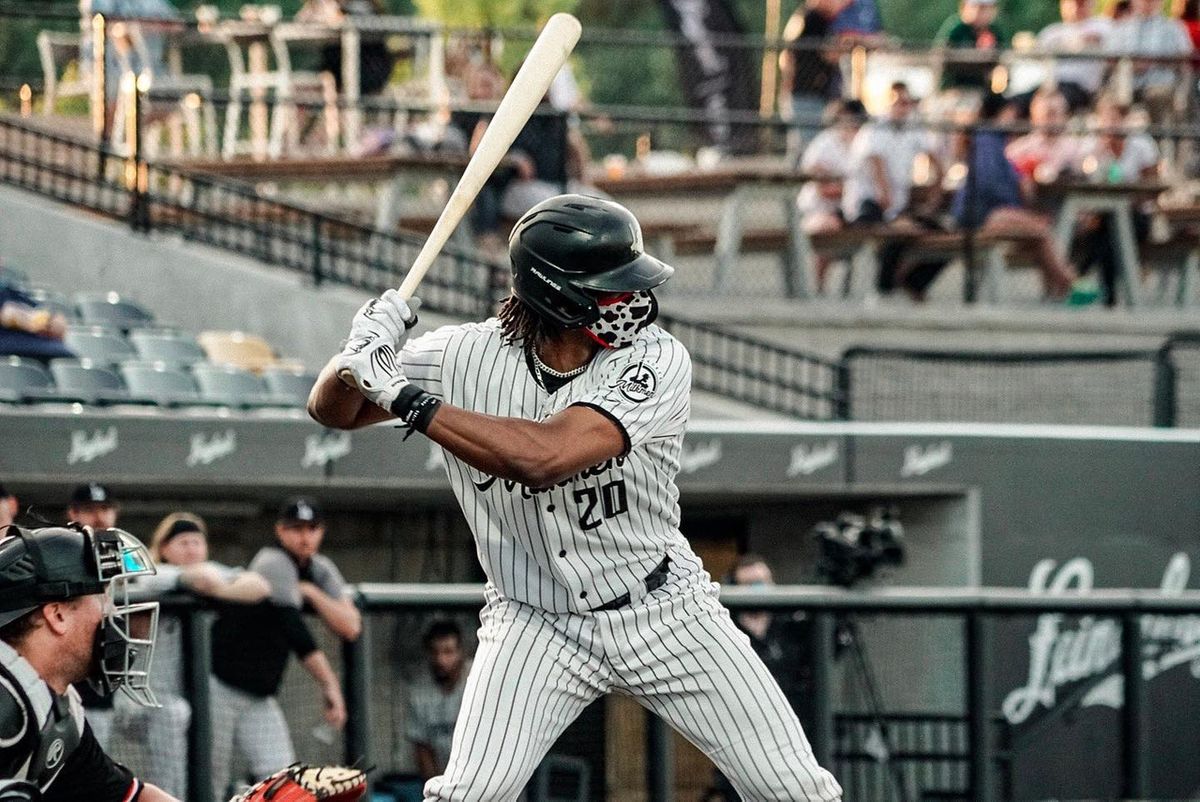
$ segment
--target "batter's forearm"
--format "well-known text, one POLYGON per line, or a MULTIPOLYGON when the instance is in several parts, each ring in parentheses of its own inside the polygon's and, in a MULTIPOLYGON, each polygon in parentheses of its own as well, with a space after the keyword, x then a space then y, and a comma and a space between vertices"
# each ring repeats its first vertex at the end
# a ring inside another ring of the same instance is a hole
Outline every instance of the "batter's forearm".
POLYGON ((312 419, 324 426, 337 429, 355 429, 390 419, 392 415, 369 401, 355 388, 349 386, 338 377, 333 359, 322 370, 310 393, 306 410, 312 419))

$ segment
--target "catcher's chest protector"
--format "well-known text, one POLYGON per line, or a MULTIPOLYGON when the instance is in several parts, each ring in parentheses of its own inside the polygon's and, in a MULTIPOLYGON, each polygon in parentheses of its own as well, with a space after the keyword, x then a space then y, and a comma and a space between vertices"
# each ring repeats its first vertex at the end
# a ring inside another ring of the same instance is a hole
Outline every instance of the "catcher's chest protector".
POLYGON ((27 662, 8 645, 0 641, 0 778, 30 781, 43 791, 50 785, 80 742, 83 724, 82 710, 72 697, 55 695, 27 662))

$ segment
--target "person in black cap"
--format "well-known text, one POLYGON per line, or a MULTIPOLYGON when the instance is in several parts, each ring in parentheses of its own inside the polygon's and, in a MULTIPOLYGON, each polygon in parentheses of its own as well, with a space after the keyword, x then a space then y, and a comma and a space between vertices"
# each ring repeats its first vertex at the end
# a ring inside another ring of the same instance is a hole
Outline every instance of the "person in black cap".
POLYGON ((68 510, 68 519, 73 522, 98 529, 116 527, 119 509, 109 489, 95 481, 75 487, 71 495, 68 510))
MULTIPOLYGON (((108 488, 96 481, 75 486, 71 494, 67 513, 68 521, 98 530, 116 527, 119 511, 117 504, 108 488)), ((93 689, 86 685, 78 689, 96 739, 104 749, 109 747, 113 720, 113 699, 96 693, 93 689)))
POLYGON ((154 786, 147 785, 104 753, 84 717, 79 697, 71 684, 87 680, 107 695, 121 689, 142 705, 154 705, 147 678, 157 621, 157 604, 125 604, 124 586, 130 577, 155 571, 145 547, 128 533, 114 529, 92 531, 81 527, 51 527, 29 530, 9 525, 0 540, 0 802, 173 802, 174 798, 154 786))
POLYGON ((283 505, 275 523, 276 543, 259 550, 247 569, 263 576, 271 586, 271 597, 259 605, 224 610, 214 625, 212 637, 212 755, 214 798, 225 798, 234 746, 247 760, 254 775, 261 775, 296 760, 286 721, 276 699, 291 652, 295 654, 320 688, 325 723, 336 730, 345 725, 346 712, 339 681, 324 653, 318 647, 302 616, 302 612, 314 612, 331 632, 345 641, 356 640, 361 630, 361 618, 347 584, 333 562, 319 552, 326 528, 320 507, 308 498, 292 498, 283 505))

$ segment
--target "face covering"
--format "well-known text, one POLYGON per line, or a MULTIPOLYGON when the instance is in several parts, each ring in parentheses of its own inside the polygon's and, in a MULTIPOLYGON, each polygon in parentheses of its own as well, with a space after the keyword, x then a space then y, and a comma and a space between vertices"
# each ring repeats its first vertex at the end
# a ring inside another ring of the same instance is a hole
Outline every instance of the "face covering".
POLYGON ((605 348, 618 349, 632 344, 640 332, 655 321, 658 314, 658 304, 652 292, 644 291, 622 295, 619 300, 608 304, 600 303, 600 318, 586 329, 589 335, 605 348))

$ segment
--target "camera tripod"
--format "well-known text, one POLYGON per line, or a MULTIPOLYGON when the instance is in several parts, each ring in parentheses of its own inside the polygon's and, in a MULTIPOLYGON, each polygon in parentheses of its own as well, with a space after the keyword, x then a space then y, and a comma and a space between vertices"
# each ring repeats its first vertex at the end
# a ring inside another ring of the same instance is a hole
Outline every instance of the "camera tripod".
POLYGON ((899 765, 892 760, 889 730, 884 714, 878 682, 863 645, 861 632, 856 621, 848 616, 842 615, 837 617, 834 627, 835 651, 848 654, 850 659, 849 666, 852 681, 857 680, 874 728, 874 738, 865 745, 866 751, 884 766, 892 782, 898 802, 910 802, 908 790, 903 773, 899 765))

